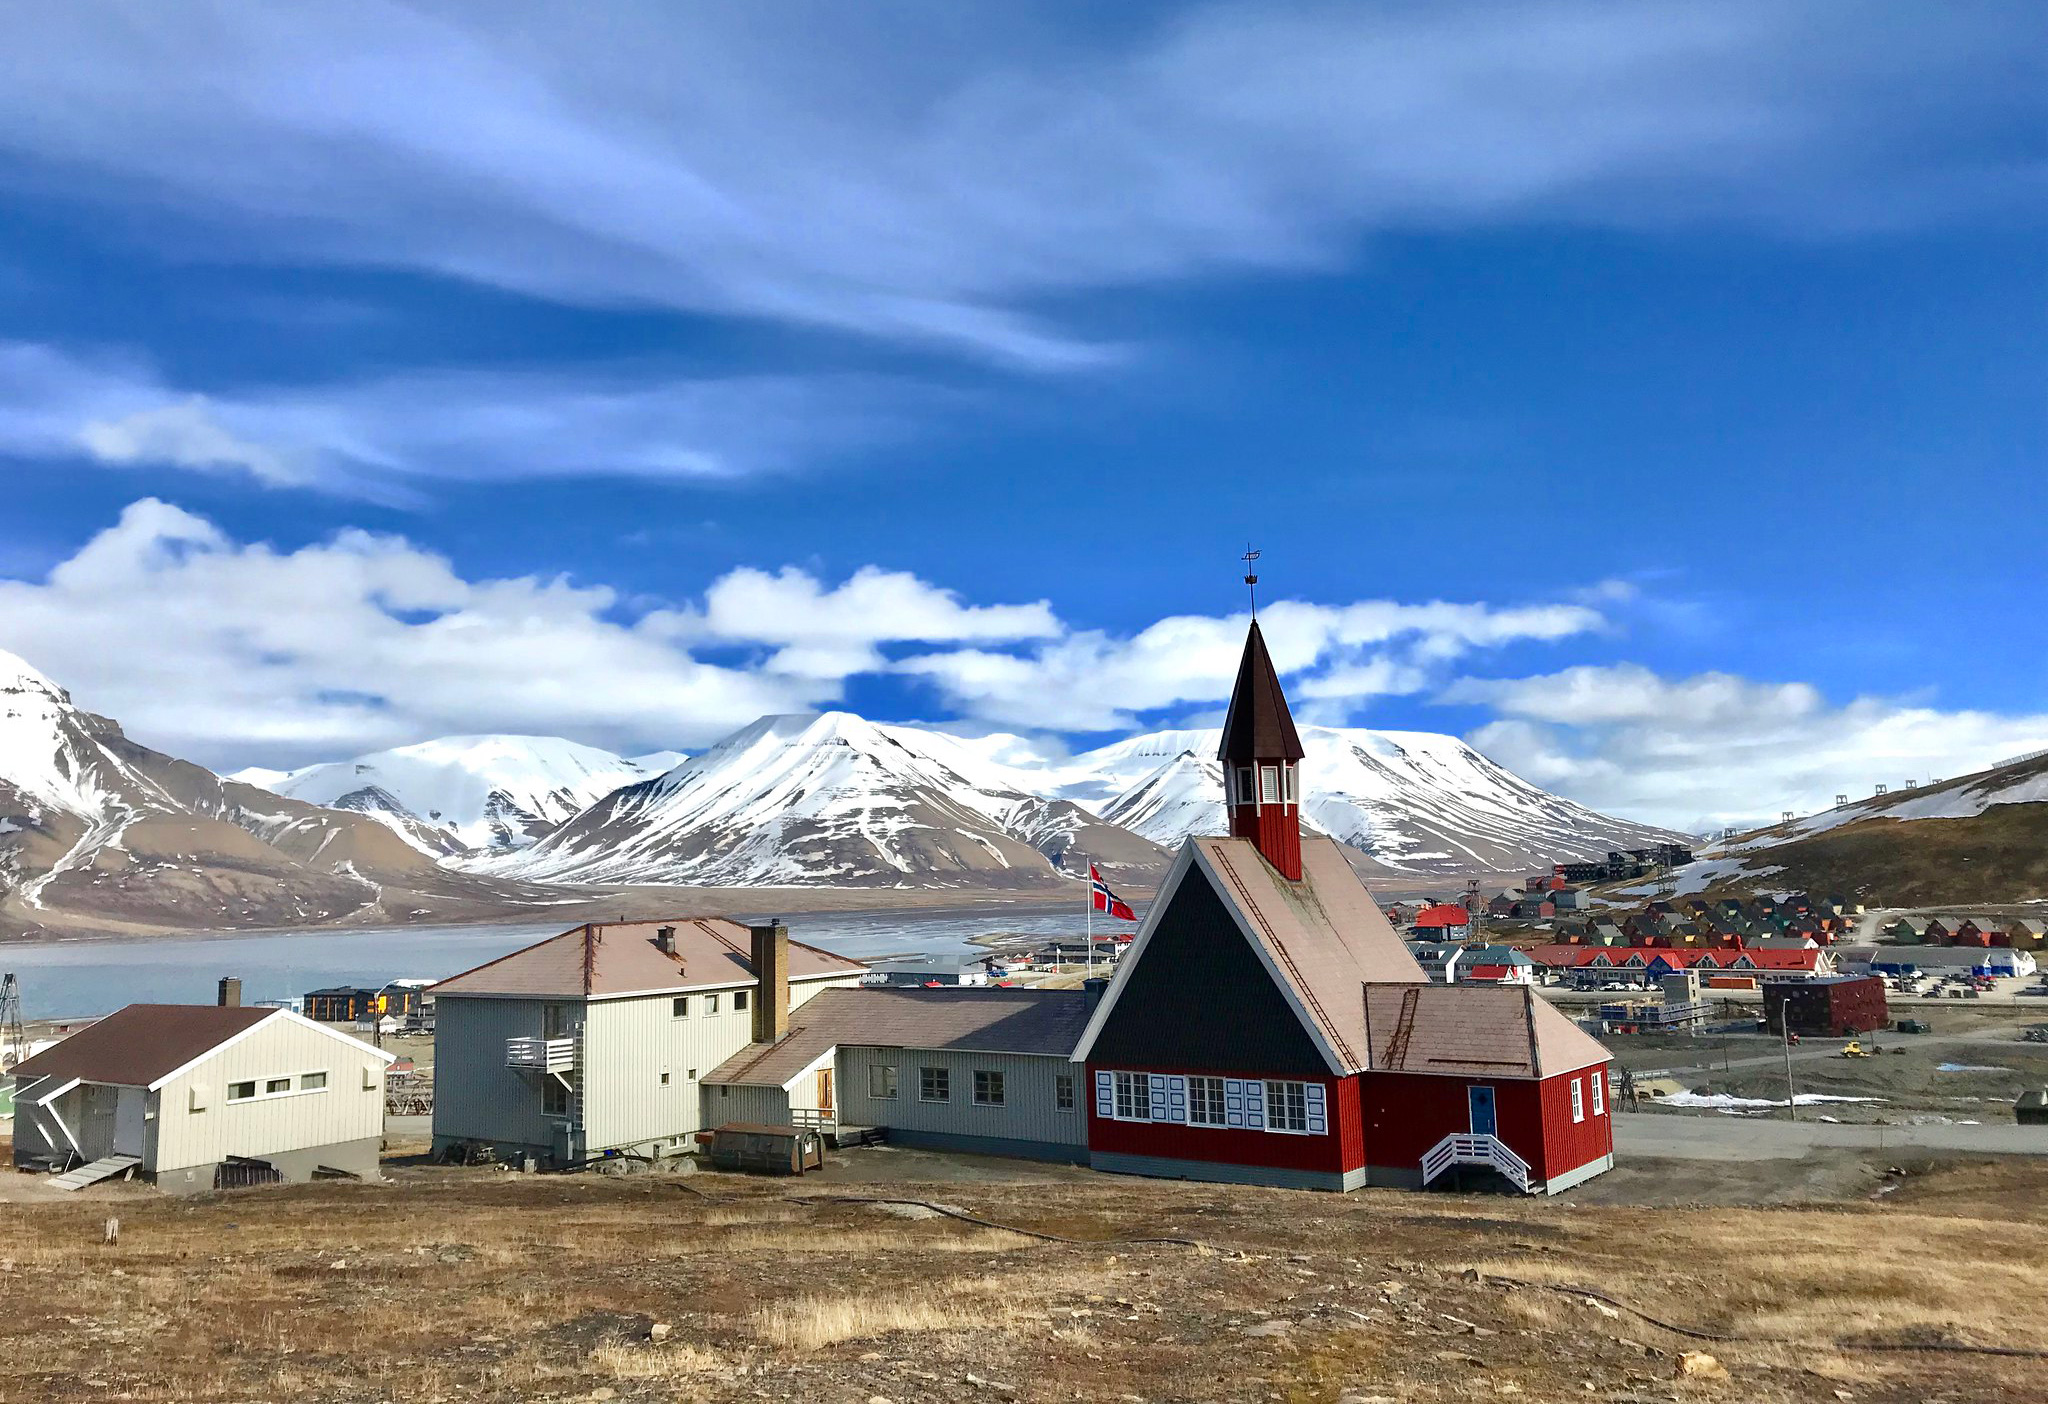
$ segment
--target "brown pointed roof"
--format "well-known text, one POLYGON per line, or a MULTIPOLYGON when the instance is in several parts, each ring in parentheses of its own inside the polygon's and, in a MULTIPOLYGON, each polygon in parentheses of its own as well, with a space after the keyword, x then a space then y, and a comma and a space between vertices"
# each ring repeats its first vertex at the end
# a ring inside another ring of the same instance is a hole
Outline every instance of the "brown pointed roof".
POLYGON ((1287 703, 1256 619, 1252 620, 1222 734, 1219 758, 1225 762, 1281 759, 1298 761, 1304 754, 1287 703))
POLYGON ((281 1009, 251 1006, 132 1004, 98 1021, 16 1066, 12 1071, 18 1081, 50 1076, 129 1086, 147 1086, 258 1023, 283 1014, 281 1009))

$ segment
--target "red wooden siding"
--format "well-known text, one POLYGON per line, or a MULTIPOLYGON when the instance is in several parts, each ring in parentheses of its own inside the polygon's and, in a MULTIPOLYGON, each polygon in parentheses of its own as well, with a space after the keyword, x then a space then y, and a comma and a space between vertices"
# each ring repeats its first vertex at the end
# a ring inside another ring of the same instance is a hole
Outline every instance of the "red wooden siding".
POLYGON ((1331 1131, 1322 1135, 1290 1134, 1248 1129, 1116 1120, 1098 1115, 1092 1092, 1098 1070, 1250 1078, 1266 1076, 1237 1069, 1143 1066, 1122 1063, 1089 1063, 1084 1088, 1088 1097, 1088 1144, 1091 1151, 1225 1164, 1337 1173, 1362 1167, 1365 1162, 1357 1078, 1316 1078, 1271 1074, 1283 1080, 1312 1082, 1323 1086, 1331 1131))
POLYGON ((1538 1084, 1545 1123, 1541 1158, 1534 1157, 1517 1144, 1513 1148, 1549 1179, 1613 1153, 1612 1107, 1613 1099, 1604 1068, 1554 1076, 1538 1084), (1585 1120, 1575 1123, 1572 1119, 1570 1085, 1576 1079, 1580 1084, 1585 1120), (1595 1070, 1600 1072, 1602 1080, 1602 1111, 1596 1116, 1589 1080, 1595 1070))
POLYGON ((1418 1169, 1423 1156, 1446 1135, 1470 1132, 1468 1088, 1477 1085, 1495 1088, 1497 1135, 1541 1176, 1547 1179, 1612 1153, 1611 1091, 1605 1087, 1603 1070, 1603 1111, 1596 1118, 1586 1071, 1535 1081, 1368 1072, 1362 1079, 1367 1162, 1377 1167, 1418 1169), (1573 1078, 1580 1079, 1586 1121, 1572 1123, 1569 1088, 1573 1078))

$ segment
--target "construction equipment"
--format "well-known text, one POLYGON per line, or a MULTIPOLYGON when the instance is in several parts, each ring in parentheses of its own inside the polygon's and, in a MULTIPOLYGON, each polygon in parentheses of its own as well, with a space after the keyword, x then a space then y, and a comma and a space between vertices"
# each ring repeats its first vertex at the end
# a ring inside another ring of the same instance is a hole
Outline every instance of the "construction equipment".
POLYGON ((1850 1039, 1841 1050, 1840 1056, 1847 1058, 1862 1058, 1871 1056, 1871 1052, 1863 1048, 1858 1040, 1850 1039))

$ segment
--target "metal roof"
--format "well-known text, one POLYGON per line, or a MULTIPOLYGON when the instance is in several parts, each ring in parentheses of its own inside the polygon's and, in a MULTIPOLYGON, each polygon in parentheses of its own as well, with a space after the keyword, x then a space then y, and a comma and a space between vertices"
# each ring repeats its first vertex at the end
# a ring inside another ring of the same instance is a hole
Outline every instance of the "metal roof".
POLYGON ((1250 626, 1242 659, 1222 732, 1219 759, 1228 762, 1250 762, 1256 760, 1300 760, 1305 754, 1256 618, 1250 626))
POLYGON ((895 1047, 915 1051, 957 1051, 1069 1057, 1078 1041, 1095 1002, 1086 992, 1027 988, 869 988, 824 990, 791 1012, 791 1032, 774 1043, 749 1045, 702 1078, 706 1084, 782 1087, 839 1046, 895 1047))
POLYGON ((1375 1071, 1487 1077, 1543 1078, 1609 1063, 1612 1054, 1561 1012, 1527 988, 1491 986, 1397 985, 1368 985, 1362 1001, 1370 1027, 1370 1068, 1375 1071))
MULTIPOLYGON (((745 983, 753 980, 750 928, 730 920, 711 916, 583 925, 433 985, 433 994, 575 998, 686 991, 745 983), (662 927, 674 928, 673 953, 661 951, 655 941, 662 927)), ((789 942, 789 975, 792 980, 859 974, 866 966, 797 941, 789 942)))
POLYGON ((281 1009, 243 1006, 131 1004, 15 1066, 11 1073, 18 1079, 54 1077, 145 1088, 261 1022, 284 1013, 281 1009))

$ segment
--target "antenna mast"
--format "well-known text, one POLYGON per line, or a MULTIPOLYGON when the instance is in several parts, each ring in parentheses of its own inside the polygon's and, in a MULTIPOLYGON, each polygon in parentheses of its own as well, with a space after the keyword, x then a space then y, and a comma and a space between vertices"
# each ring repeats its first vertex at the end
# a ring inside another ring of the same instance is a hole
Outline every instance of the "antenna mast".
POLYGON ((27 1058, 27 1045, 22 1019, 18 977, 11 972, 0 976, 0 1070, 14 1067, 27 1058))

